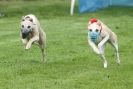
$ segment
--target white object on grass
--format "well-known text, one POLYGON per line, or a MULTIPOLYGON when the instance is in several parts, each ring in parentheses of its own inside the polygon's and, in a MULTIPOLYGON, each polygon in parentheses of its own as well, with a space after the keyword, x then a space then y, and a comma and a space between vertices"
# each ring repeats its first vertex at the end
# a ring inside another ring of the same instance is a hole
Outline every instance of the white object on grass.
POLYGON ((74 13, 74 10, 75 0, 71 0, 71 4, 70 13, 72 17, 74 13))

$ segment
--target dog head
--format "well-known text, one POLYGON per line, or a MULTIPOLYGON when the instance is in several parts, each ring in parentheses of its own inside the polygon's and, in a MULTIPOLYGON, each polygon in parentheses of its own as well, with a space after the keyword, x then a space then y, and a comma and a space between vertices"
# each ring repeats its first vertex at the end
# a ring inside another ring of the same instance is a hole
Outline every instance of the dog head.
POLYGON ((29 36, 29 33, 31 33, 33 29, 34 24, 33 23, 33 19, 31 18, 22 18, 21 25, 21 29, 22 37, 23 39, 29 36))
POLYGON ((100 35, 102 29, 101 22, 96 19, 92 19, 89 21, 88 30, 88 35, 93 42, 96 42, 98 38, 100 35))

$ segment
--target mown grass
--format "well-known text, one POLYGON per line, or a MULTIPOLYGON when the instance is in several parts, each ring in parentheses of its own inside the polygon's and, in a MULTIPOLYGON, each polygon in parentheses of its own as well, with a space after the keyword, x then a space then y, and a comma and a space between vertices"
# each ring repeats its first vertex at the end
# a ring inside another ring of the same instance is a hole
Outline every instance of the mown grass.
POLYGON ((70 4, 69 0, 58 0, 54 1, 48 0, 42 1, 26 2, 20 1, 4 2, 0 2, 0 10, 5 16, 0 18, 0 79, 0 89, 132 89, 133 87, 133 75, 132 77, 133 63, 132 49, 133 41, 132 37, 133 29, 132 23, 133 15, 133 8, 129 7, 111 7, 94 13, 78 14, 76 8, 76 12, 74 16, 69 16, 69 4, 70 4), (94 17, 98 17, 105 23, 118 35, 121 61, 121 65, 119 67, 115 62, 114 55, 114 51, 110 45, 107 45, 106 51, 107 51, 106 55, 108 59, 109 67, 106 69, 103 68, 101 60, 98 55, 94 54, 90 47, 88 46, 87 41, 87 32, 86 28, 88 19, 94 17), (25 51, 21 42, 19 35, 19 29, 20 21, 22 16, 30 13, 35 14, 39 19, 41 24, 45 31, 47 35, 47 47, 46 51, 47 55, 47 62, 44 64, 41 63, 41 55, 40 51, 36 45, 33 45, 31 49, 27 51, 25 51))

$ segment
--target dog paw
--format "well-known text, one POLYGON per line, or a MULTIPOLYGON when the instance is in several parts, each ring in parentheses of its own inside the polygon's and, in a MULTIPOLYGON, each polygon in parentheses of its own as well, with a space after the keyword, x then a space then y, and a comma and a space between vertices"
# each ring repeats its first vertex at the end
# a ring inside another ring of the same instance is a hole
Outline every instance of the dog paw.
POLYGON ((120 65, 120 61, 117 61, 117 64, 120 65))
POLYGON ((25 49, 30 49, 31 45, 27 45, 25 49))
POLYGON ((107 63, 104 63, 104 68, 107 68, 107 63))
POLYGON ((99 55, 100 53, 100 51, 99 50, 95 50, 95 53, 99 55))

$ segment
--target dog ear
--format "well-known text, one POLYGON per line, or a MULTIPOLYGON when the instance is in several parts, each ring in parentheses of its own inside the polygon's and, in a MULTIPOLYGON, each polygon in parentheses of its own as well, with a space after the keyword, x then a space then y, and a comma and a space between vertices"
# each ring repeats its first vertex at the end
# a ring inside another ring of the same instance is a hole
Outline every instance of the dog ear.
POLYGON ((99 20, 98 19, 97 23, 100 27, 101 25, 101 21, 99 20))
POLYGON ((88 25, 90 25, 92 23, 89 21, 88 25))
POLYGON ((30 16, 26 16, 25 18, 30 18, 30 16))
POLYGON ((24 16, 22 16, 22 21, 25 21, 24 16))
POLYGON ((33 22, 33 19, 31 18, 28 20, 31 22, 33 22))

